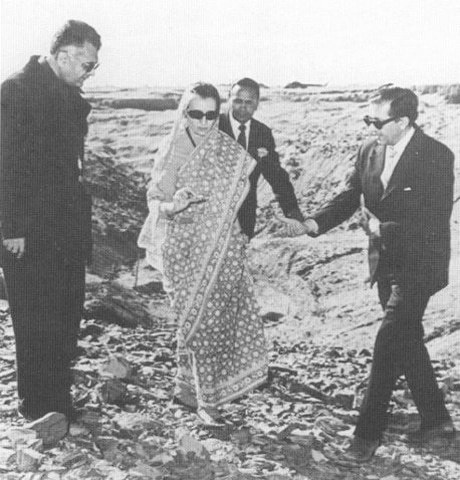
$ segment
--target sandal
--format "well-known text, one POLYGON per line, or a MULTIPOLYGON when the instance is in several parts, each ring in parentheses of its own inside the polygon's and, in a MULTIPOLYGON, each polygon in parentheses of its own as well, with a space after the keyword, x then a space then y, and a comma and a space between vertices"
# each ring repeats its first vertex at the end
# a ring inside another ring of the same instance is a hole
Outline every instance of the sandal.
POLYGON ((205 426, 222 427, 226 425, 226 421, 225 420, 217 409, 208 407, 206 408, 200 408, 196 411, 199 418, 205 426))

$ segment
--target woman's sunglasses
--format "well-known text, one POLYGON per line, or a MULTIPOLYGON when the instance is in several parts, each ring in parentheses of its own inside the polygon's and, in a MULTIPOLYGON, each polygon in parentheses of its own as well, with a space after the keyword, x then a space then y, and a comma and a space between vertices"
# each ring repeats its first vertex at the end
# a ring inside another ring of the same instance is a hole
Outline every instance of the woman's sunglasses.
POLYGON ((383 126, 397 119, 397 117, 392 117, 385 120, 383 120, 375 119, 367 115, 362 119, 367 126, 374 125, 376 129, 381 130, 383 126))
POLYGON ((213 111, 203 112, 199 110, 187 110, 187 115, 191 118, 196 120, 200 120, 204 117, 209 121, 217 119, 217 118, 219 114, 217 111, 213 111))

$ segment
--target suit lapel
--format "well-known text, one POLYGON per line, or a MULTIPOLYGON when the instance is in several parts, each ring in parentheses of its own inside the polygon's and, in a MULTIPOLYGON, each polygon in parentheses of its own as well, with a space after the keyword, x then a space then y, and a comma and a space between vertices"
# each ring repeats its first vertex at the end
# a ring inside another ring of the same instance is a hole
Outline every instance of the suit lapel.
POLYGON ((390 178, 388 185, 381 198, 382 201, 389 196, 398 186, 402 185, 412 169, 413 163, 419 154, 419 150, 422 133, 418 128, 403 152, 390 178))

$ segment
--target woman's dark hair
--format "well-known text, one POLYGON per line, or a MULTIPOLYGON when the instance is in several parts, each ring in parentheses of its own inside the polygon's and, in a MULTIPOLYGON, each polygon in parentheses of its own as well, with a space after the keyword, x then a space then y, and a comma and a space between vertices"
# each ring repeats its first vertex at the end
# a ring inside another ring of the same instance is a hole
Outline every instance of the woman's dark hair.
POLYGON ((413 125, 418 116, 418 98, 412 90, 398 87, 391 87, 380 90, 375 98, 371 99, 372 103, 380 104, 388 102, 390 103, 389 115, 393 117, 408 117, 410 125, 413 125))
POLYGON ((56 33, 53 38, 50 49, 50 53, 53 55, 57 53, 60 48, 71 45, 81 47, 83 46, 85 42, 91 43, 98 51, 101 46, 101 38, 94 28, 84 22, 75 20, 68 20, 56 33))
POLYGON ((194 85, 191 89, 191 93, 194 93, 198 95, 203 99, 210 98, 214 99, 216 103, 216 111, 219 112, 220 110, 221 100, 220 95, 216 87, 215 88, 212 84, 200 82, 194 85))

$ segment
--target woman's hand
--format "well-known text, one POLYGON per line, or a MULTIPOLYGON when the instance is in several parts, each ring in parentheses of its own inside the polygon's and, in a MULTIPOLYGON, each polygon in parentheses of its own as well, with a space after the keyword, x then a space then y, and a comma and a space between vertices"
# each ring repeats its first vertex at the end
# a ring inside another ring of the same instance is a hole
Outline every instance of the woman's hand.
POLYGON ((199 197, 189 188, 185 187, 176 191, 173 197, 173 202, 162 202, 161 207, 162 212, 166 214, 171 216, 176 214, 184 210, 189 207, 193 203, 199 203, 206 200, 201 197, 199 197))
POLYGON ((277 220, 278 220, 283 224, 283 228, 279 235, 285 237, 293 237, 302 235, 306 234, 310 236, 315 236, 317 233, 317 225, 315 221, 311 219, 307 219, 303 222, 293 219, 280 217, 276 216, 277 220))

